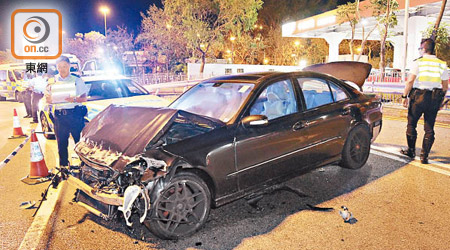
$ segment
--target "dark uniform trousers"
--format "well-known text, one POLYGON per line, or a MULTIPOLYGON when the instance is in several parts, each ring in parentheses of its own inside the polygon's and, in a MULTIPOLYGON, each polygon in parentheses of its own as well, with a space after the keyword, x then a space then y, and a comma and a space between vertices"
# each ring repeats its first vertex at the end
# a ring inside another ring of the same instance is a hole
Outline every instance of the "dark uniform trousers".
POLYGON ((434 135, 434 128, 436 117, 445 94, 442 89, 424 90, 414 88, 410 94, 410 102, 408 110, 408 123, 406 132, 408 141, 408 148, 415 148, 415 144, 417 136, 417 132, 416 129, 418 121, 423 113, 424 117, 424 129, 425 133, 423 142, 422 147, 422 155, 427 157, 430 151, 435 138, 434 135))
POLYGON ((55 133, 58 146, 58 150, 60 161, 60 166, 69 166, 68 155, 68 142, 70 134, 71 134, 76 144, 80 140, 80 136, 81 132, 84 127, 84 115, 82 108, 78 106, 73 109, 69 109, 55 110, 54 115, 55 133))
POLYGON ((32 92, 31 97, 31 106, 33 121, 38 122, 38 113, 37 115, 38 109, 38 104, 41 99, 44 95, 42 93, 32 92))
POLYGON ((25 90, 22 95, 23 99, 23 102, 25 106, 26 110, 27 116, 32 116, 32 108, 31 101, 32 91, 30 90, 25 90))

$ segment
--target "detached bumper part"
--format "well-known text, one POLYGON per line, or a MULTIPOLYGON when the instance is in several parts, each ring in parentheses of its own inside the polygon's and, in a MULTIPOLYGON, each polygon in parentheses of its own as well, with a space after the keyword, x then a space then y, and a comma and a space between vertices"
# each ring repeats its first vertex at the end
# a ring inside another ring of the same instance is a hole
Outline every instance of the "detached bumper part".
POLYGON ((132 222, 128 221, 131 216, 132 212, 131 213, 132 206, 134 202, 138 197, 142 190, 139 186, 134 185, 126 188, 124 195, 124 202, 122 207, 121 205, 118 209, 123 212, 124 216, 127 226, 132 226, 132 222))

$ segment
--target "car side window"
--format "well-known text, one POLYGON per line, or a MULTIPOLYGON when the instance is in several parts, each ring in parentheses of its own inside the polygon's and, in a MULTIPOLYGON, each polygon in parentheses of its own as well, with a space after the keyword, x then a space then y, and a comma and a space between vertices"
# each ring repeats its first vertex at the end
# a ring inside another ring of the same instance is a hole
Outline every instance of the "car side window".
POLYGON ((0 70, 0 81, 6 81, 6 70, 0 70))
POLYGON ((15 82, 15 79, 11 71, 8 71, 8 75, 10 80, 10 82, 15 82))
POLYGON ((317 78, 299 78, 297 79, 304 96, 307 109, 312 109, 326 104, 333 103, 333 99, 328 84, 325 80, 317 78))
POLYGON ((290 80, 284 80, 277 82, 273 83, 265 88, 250 109, 250 115, 265 115, 270 120, 287 115, 294 113, 298 111, 297 104, 294 91, 290 80))
POLYGON ((348 95, 347 94, 342 88, 331 82, 329 82, 333 97, 336 102, 343 100, 348 99, 348 95))

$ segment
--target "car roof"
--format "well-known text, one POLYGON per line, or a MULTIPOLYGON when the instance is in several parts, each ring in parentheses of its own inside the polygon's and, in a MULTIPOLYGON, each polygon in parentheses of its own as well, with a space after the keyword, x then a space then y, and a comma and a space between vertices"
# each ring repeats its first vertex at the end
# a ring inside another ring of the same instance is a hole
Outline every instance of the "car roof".
POLYGON ((81 78, 86 82, 98 81, 107 80, 118 80, 125 79, 129 79, 131 78, 121 75, 94 75, 92 76, 82 76, 81 78))
POLYGON ((8 64, 4 64, 0 65, 0 69, 5 69, 12 70, 17 69, 21 70, 22 69, 26 69, 26 65, 23 63, 12 63, 8 64))
POLYGON ((256 85, 260 84, 264 81, 284 76, 288 76, 293 75, 297 76, 314 77, 312 76, 330 78, 337 79, 330 75, 320 73, 311 71, 301 71, 285 72, 267 71, 265 72, 247 73, 235 75, 229 75, 216 77, 212 78, 202 81, 203 82, 228 82, 233 83, 231 82, 242 83, 252 83, 256 85))

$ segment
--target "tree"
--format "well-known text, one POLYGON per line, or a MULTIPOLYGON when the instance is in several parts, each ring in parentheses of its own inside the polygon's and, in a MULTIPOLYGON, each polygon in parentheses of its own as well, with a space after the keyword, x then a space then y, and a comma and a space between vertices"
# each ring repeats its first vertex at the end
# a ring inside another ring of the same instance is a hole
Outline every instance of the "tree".
POLYGON ((170 18, 170 17, 165 9, 153 5, 149 7, 146 14, 140 13, 143 18, 141 26, 141 32, 135 41, 150 55, 152 61, 157 65, 159 57, 159 62, 165 63, 168 72, 170 68, 170 65, 175 65, 175 63, 189 57, 189 52, 186 41, 183 37, 181 21, 170 18))
POLYGON ((441 5, 441 9, 438 17, 437 17, 435 25, 431 35, 430 38, 435 41, 436 39, 436 38, 441 20, 442 20, 443 15, 445 11, 447 0, 443 0, 441 5))
POLYGON ((127 28, 122 26, 117 26, 116 30, 107 29, 107 37, 105 41, 106 45, 106 51, 109 56, 109 58, 120 63, 122 66, 124 74, 125 72, 125 63, 123 59, 123 56, 126 51, 134 50, 134 36, 132 33, 128 33, 127 28))
POLYGON ((76 55, 78 57, 82 64, 89 60, 102 57, 104 52, 104 47, 103 49, 105 39, 104 35, 100 34, 100 32, 93 31, 84 34, 80 33, 75 34, 75 38, 65 40, 64 52, 69 53, 76 55))
POLYGON ((397 18, 394 12, 398 9, 398 4, 396 0, 371 0, 371 4, 373 11, 373 16, 375 16, 380 30, 381 37, 380 66, 380 73, 383 80, 384 71, 386 64, 385 56, 386 54, 386 40, 388 35, 389 29, 397 25, 397 18))
POLYGON ((243 32, 246 32, 252 29, 257 19, 257 11, 262 7, 262 0, 231 0, 227 1, 217 0, 173 0, 169 1, 164 1, 164 11, 169 19, 169 23, 182 33, 181 34, 186 41, 188 48, 200 54, 201 62, 200 73, 203 73, 206 56, 211 52, 210 49, 218 46, 217 43, 222 43, 227 39, 232 36, 240 38, 243 32))
POLYGON ((297 65, 300 59, 305 59, 309 63, 322 62, 327 54, 328 48, 324 39, 286 38, 282 37, 281 27, 283 23, 294 21, 327 11, 336 6, 336 1, 326 0, 307 0, 303 1, 293 0, 287 0, 283 1, 275 0, 265 0, 263 6, 258 15, 258 24, 264 28, 261 31, 264 43, 264 54, 273 56, 270 61, 271 64, 290 65, 297 65), (325 49, 324 51, 316 51, 317 48, 325 49), (299 45, 295 45, 295 41, 299 41, 299 45), (317 53, 310 53, 315 50, 317 53))
POLYGON ((350 52, 352 62, 354 59, 354 55, 353 46, 356 27, 360 20, 359 11, 359 0, 355 1, 357 2, 351 3, 353 2, 347 2, 349 3, 343 5, 339 5, 337 8, 337 16, 338 22, 340 25, 348 21, 351 28, 351 37, 349 45, 350 52))
POLYGON ((448 50, 442 50, 448 45, 450 41, 449 37, 450 35, 448 31, 448 29, 449 25, 447 23, 443 23, 438 27, 440 28, 436 29, 436 26, 432 24, 423 32, 423 37, 431 37, 434 35, 435 40, 436 44, 435 53, 436 51, 436 56, 440 56, 440 55, 444 56, 448 54, 448 50))

